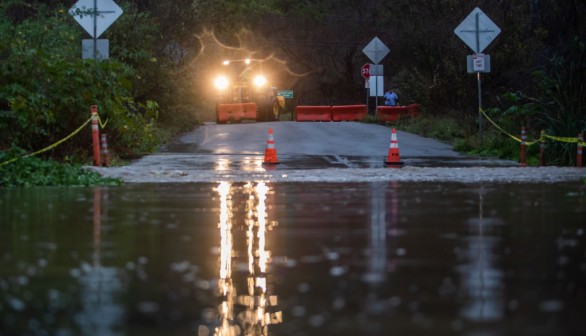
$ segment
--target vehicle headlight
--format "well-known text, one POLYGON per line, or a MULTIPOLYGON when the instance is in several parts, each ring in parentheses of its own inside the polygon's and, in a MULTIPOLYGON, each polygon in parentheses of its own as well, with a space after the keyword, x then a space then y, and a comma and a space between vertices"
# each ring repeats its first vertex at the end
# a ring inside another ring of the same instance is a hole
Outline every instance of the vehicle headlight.
POLYGON ((219 76, 214 80, 214 84, 217 89, 222 90, 226 89, 228 85, 228 79, 224 76, 219 76))
POLYGON ((262 75, 257 75, 253 80, 253 82, 256 87, 260 87, 264 86, 267 82, 266 78, 262 75))

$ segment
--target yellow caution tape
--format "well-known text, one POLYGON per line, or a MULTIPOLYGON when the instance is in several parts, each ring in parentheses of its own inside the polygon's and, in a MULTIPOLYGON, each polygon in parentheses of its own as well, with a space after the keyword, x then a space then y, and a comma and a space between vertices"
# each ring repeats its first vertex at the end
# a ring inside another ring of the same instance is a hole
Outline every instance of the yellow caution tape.
POLYGON ((547 135, 545 135, 545 137, 556 141, 562 142, 573 143, 577 143, 583 146, 586 146, 586 142, 577 138, 578 137, 559 137, 547 135))
POLYGON ((108 121, 108 119, 105 119, 107 120, 103 123, 102 124, 102 120, 98 115, 98 119, 100 126, 102 129, 105 128, 106 125, 108 121))
POLYGON ((510 137, 518 142, 522 142, 522 140, 518 138, 507 132, 495 123, 484 111, 485 110, 480 109, 480 111, 490 123, 491 123, 499 130, 510 137))
MULTIPOLYGON (((586 141, 580 140, 576 137, 560 137, 552 136, 545 134, 538 139, 534 141, 525 141, 526 146, 530 146, 541 141, 546 140, 543 138, 547 138, 555 141, 573 143, 577 143, 583 146, 586 146, 586 141)), ((507 132, 495 123, 484 111, 485 110, 480 109, 481 113, 485 116, 487 120, 491 123, 499 130, 510 137, 518 142, 522 142, 522 140, 514 136, 507 132)))
POLYGON ((49 146, 42 149, 22 156, 23 157, 18 157, 8 160, 4 162, 0 163, 0 167, 16 161, 21 158, 28 157, 40 154, 53 148, 68 140, 72 137, 78 133, 90 122, 92 118, 90 117, 86 122, 73 132, 64 138, 60 140, 49 146))

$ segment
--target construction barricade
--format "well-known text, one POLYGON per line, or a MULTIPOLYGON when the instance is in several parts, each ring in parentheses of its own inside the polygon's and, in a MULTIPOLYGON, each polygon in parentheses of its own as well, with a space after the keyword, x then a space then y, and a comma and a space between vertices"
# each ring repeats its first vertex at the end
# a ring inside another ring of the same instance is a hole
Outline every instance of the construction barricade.
POLYGON ((325 122, 328 121, 332 121, 332 111, 331 106, 297 106, 295 109, 296 121, 321 121, 325 122))
POLYGON ((256 103, 250 102, 252 103, 231 103, 217 104, 216 109, 217 124, 233 122, 234 123, 239 123, 245 120, 257 120, 257 107, 256 103))
POLYGON ((364 119, 367 114, 367 110, 366 105, 345 105, 343 106, 332 106, 331 111, 332 121, 360 121, 364 119))
POLYGON ((402 115, 407 115, 407 106, 378 106, 376 112, 377 120, 380 122, 391 122, 398 121, 402 115))
POLYGON ((402 117, 408 116, 409 117, 415 117, 419 115, 421 108, 419 104, 411 104, 404 106, 378 106, 376 115, 379 122, 391 122, 398 121, 402 117))

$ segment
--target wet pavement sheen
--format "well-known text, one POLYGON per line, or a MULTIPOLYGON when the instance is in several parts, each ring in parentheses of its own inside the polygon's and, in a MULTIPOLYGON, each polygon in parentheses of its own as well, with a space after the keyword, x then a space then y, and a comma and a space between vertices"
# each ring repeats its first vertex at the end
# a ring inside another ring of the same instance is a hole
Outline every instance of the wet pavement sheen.
POLYGON ((371 182, 367 183, 269 183, 252 181, 180 184, 133 184, 120 187, 73 188, 20 188, 0 191, 0 335, 15 335, 319 335, 586 335, 583 319, 586 308, 586 187, 576 183, 541 184, 371 182))

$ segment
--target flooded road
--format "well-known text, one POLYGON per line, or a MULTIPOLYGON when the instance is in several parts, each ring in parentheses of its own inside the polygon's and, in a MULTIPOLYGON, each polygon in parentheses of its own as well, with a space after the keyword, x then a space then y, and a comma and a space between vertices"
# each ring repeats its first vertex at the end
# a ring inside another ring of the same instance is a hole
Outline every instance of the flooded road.
POLYGON ((586 333, 586 191, 584 184, 460 183, 384 181, 332 183, 250 182, 131 184, 120 187, 72 188, 20 188, 0 191, 0 335, 211 335, 423 335, 582 335, 586 333))

